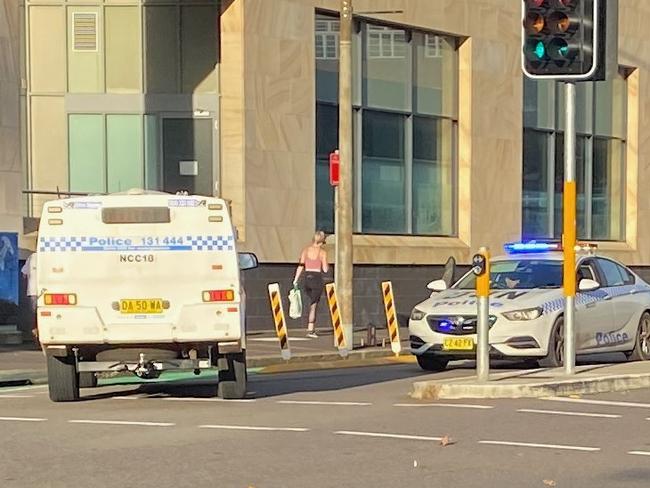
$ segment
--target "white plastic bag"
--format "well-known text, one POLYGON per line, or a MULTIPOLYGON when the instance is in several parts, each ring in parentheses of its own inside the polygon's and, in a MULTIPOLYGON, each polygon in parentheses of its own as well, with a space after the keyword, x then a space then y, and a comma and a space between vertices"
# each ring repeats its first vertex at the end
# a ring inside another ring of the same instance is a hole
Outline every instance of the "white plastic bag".
POLYGON ((297 319, 302 317, 302 301, 300 289, 296 287, 291 289, 288 296, 290 305, 289 310, 289 316, 293 319, 297 319))

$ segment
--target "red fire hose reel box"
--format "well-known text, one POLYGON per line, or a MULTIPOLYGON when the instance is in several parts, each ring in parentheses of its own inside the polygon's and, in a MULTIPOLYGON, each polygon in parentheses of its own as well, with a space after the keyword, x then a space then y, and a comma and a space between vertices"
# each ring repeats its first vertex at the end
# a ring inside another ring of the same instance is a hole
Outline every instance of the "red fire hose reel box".
POLYGON ((334 152, 330 153, 329 158, 329 177, 331 186, 338 186, 339 184, 340 170, 340 166, 339 151, 335 150, 334 152))

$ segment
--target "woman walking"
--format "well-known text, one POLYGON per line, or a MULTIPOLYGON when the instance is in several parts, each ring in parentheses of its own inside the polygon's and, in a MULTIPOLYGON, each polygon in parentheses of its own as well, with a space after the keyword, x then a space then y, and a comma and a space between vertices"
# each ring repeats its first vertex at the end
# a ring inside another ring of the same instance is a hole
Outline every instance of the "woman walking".
POLYGON ((315 322, 317 307, 321 297, 324 283, 323 278, 323 274, 328 272, 327 254, 323 248, 326 240, 325 234, 321 231, 317 231, 313 236, 312 243, 303 249, 300 256, 299 264, 296 270, 294 281, 294 287, 297 287, 298 281, 304 270, 304 282, 303 287, 305 292, 309 299, 309 312, 307 337, 314 338, 318 337, 315 331, 315 322))

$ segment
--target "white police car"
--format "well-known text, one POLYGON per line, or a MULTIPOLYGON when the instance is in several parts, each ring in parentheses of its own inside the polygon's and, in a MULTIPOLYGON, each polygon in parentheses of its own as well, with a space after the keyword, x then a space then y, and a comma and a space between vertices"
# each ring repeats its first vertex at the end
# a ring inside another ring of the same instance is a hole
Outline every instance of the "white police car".
MULTIPOLYGON (((508 359, 544 359, 545 366, 555 367, 561 365, 563 360, 563 307, 562 272, 563 256, 559 242, 530 242, 506 244, 506 256, 494 258, 491 262, 490 285, 490 353, 492 357, 508 359)), ((630 360, 650 360, 650 286, 628 268, 614 260, 591 253, 577 252, 576 349, 580 354, 619 351, 626 353, 630 360)), ((409 323, 411 349, 421 368, 431 371, 443 370, 450 360, 474 358, 476 353, 477 307, 475 289, 475 274, 468 272, 448 290, 443 280, 431 282, 427 287, 433 291, 430 298, 419 304, 412 311, 409 323)))

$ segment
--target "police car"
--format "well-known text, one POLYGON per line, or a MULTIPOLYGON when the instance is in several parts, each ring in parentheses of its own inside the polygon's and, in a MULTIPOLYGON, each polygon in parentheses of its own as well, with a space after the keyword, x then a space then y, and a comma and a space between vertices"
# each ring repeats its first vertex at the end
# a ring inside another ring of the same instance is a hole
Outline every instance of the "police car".
MULTIPOLYGON (((560 242, 530 241, 506 244, 506 255, 491 260, 489 334, 491 357, 507 359, 542 359, 543 366, 560 367, 563 361, 563 318, 564 298, 562 286, 563 255, 560 242)), ((593 246, 583 246, 577 254, 576 333, 576 349, 579 354, 622 351, 631 360, 650 360, 650 286, 627 267, 612 259, 596 255, 593 246)), ((433 291, 430 297, 412 310, 409 323, 411 350, 423 370, 442 371, 450 360, 475 358, 476 350, 477 306, 475 290, 475 275, 470 271, 448 289, 444 280, 430 282, 428 288, 433 291)))

